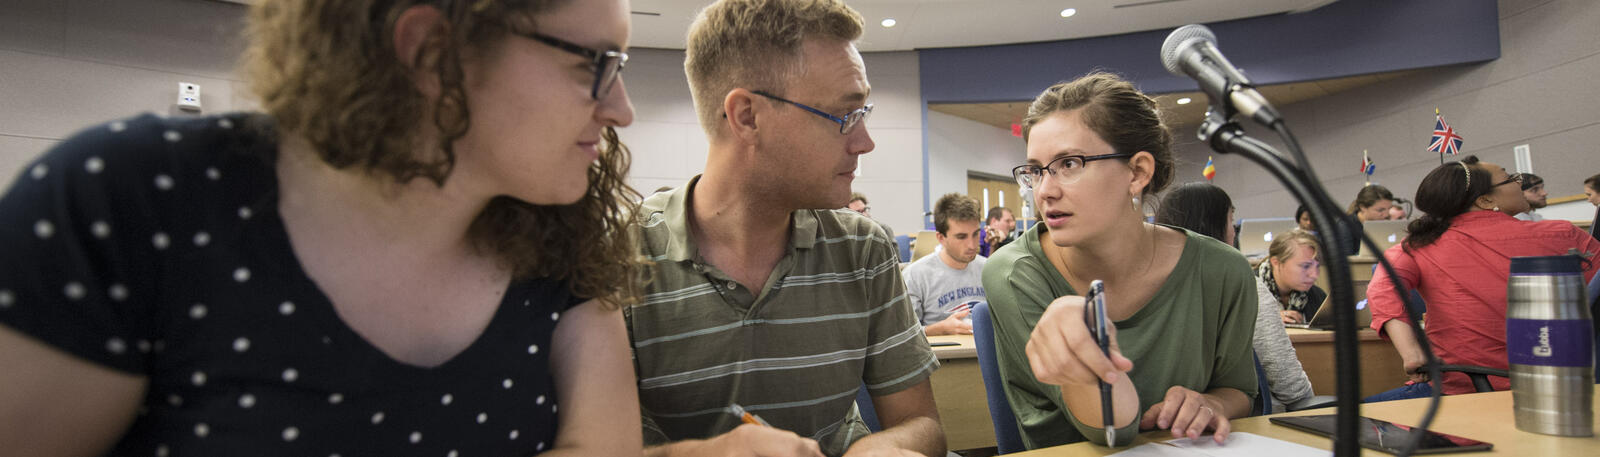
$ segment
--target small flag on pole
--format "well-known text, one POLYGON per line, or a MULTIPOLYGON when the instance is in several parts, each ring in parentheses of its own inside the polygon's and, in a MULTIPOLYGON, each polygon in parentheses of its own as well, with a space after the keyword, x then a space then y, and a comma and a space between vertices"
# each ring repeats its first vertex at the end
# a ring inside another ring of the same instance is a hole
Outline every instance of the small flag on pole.
POLYGON ((1369 185, 1370 183, 1370 178, 1376 169, 1375 163, 1371 160, 1367 150, 1363 150, 1363 158, 1361 166, 1361 172, 1367 175, 1369 185))
POLYGON ((1432 138, 1427 150, 1444 155, 1455 155, 1459 154, 1464 139, 1451 127, 1444 122, 1436 108, 1436 125, 1432 133, 1432 138))
POLYGON ((1208 156, 1208 160, 1202 172, 1203 176, 1209 181, 1213 179, 1216 173, 1216 170, 1211 156, 1208 156))

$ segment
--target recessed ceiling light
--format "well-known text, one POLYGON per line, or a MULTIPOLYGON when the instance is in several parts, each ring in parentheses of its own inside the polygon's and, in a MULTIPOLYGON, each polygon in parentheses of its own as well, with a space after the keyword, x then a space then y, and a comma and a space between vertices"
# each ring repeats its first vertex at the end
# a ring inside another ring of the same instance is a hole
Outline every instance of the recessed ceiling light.
POLYGON ((1183 97, 1176 100, 1177 105, 1184 105, 1188 104, 1192 102, 1192 99, 1187 97, 1183 97))
POLYGON ((881 25, 886 28, 894 27, 897 23, 896 19, 890 18, 886 18, 881 21, 881 25))
POLYGON ((1060 14, 1061 17, 1065 18, 1074 16, 1078 11, 1074 8, 1066 8, 1061 11, 1060 14))

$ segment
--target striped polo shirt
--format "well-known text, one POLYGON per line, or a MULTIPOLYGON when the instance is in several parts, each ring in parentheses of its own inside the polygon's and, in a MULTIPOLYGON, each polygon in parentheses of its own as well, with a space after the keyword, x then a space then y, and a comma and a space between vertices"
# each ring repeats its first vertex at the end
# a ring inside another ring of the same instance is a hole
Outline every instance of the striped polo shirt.
POLYGON ((699 256, 689 233, 687 202, 698 177, 676 190, 652 195, 643 202, 638 218, 642 250, 654 263, 642 302, 625 310, 637 371, 646 445, 718 436, 741 424, 730 412, 735 403, 777 427, 817 440, 827 455, 841 455, 851 443, 869 433, 853 401, 863 384, 874 397, 894 393, 924 382, 938 366, 907 299, 899 271, 896 247, 873 221, 848 210, 799 210, 791 213, 789 247, 760 291, 749 290, 699 256))

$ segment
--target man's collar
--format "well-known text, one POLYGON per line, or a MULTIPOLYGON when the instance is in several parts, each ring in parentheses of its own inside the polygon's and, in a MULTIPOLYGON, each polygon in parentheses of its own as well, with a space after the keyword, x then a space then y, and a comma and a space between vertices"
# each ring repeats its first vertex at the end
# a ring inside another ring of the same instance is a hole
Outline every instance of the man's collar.
MULTIPOLYGON (((665 260, 676 261, 686 261, 695 259, 697 251, 690 229, 690 200, 694 189, 701 177, 697 175, 686 184, 669 192, 664 206, 646 209, 651 212, 650 220, 645 222, 646 226, 664 225, 668 232, 670 241, 664 254, 665 260)), ((826 210, 796 210, 790 212, 789 223, 789 237, 791 246, 795 249, 809 249, 815 245, 818 227, 817 212, 826 210)))

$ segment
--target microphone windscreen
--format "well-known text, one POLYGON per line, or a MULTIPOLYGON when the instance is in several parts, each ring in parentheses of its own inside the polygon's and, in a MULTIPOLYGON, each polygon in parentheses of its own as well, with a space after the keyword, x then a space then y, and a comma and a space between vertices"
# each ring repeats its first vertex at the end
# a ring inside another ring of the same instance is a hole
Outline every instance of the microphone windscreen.
POLYGON ((1194 39, 1198 39, 1215 44, 1216 40, 1215 35, 1205 26, 1198 24, 1189 24, 1176 29, 1168 36, 1163 44, 1161 52, 1162 62, 1167 71, 1178 76, 1186 76, 1180 65, 1180 52, 1187 47, 1187 43, 1194 39))

